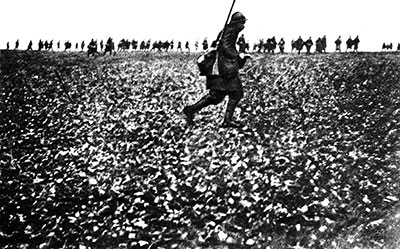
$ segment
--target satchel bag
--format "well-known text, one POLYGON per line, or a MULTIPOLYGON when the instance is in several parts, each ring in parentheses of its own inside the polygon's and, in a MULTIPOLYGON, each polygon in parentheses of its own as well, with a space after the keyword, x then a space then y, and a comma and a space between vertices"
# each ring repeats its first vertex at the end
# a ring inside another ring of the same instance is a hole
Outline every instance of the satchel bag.
POLYGON ((197 59, 197 65, 199 69, 200 73, 200 76, 202 76, 219 75, 218 64, 218 53, 217 48, 213 47, 212 47, 197 59))

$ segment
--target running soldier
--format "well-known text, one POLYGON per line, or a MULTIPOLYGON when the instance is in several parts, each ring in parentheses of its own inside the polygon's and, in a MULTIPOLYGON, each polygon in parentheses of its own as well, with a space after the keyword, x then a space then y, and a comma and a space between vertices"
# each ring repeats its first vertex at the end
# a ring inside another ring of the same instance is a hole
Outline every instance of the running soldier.
POLYGON ((179 41, 177 47, 177 52, 179 49, 182 53, 182 48, 181 41, 179 41))
POLYGON ((32 45, 33 47, 33 43, 31 39, 28 45, 27 51, 32 51, 33 50, 32 45))
POLYGON ((186 50, 190 53, 189 41, 186 41, 185 46, 185 50, 186 50))
POLYGON ((44 48, 44 44, 42 40, 40 38, 38 45, 38 51, 40 51, 44 48))
POLYGON ((358 36, 356 36, 356 37, 353 41, 354 51, 357 52, 358 52, 358 45, 360 41, 358 36))
POLYGON ((305 43, 306 48, 307 52, 307 54, 308 54, 312 53, 310 52, 311 50, 312 44, 313 46, 313 42, 310 36, 309 38, 305 43))
POLYGON ((341 45, 342 41, 341 40, 341 36, 340 36, 336 39, 335 44, 335 52, 339 51, 337 52, 341 53, 341 45))
POLYGON ((284 53, 285 42, 283 38, 282 37, 278 44, 279 48, 281 53, 284 53))
POLYGON ((187 125, 194 125, 194 120, 195 114, 204 108, 210 105, 216 105, 222 102, 226 96, 229 96, 229 100, 227 106, 222 125, 224 127, 228 127, 239 128, 243 126, 239 123, 233 121, 233 116, 235 109, 239 102, 244 96, 242 83, 239 77, 239 69, 243 67, 248 57, 245 54, 237 52, 236 45, 239 33, 244 29, 246 20, 245 16, 241 12, 236 12, 231 17, 230 23, 226 27, 217 49, 219 55, 218 63, 219 75, 206 75, 206 85, 209 92, 193 105, 187 106, 183 109, 186 119, 187 125))
POLYGON ((107 43, 106 41, 104 55, 108 52, 109 52, 111 56, 114 49, 114 43, 111 37, 109 39, 108 37, 107 43))
POLYGON ((350 35, 346 42, 346 51, 345 51, 346 53, 348 49, 350 49, 350 51, 353 45, 353 41, 350 35))
POLYGON ((88 48, 87 55, 88 53, 88 58, 91 55, 95 56, 97 53, 97 43, 93 38, 87 47, 88 48))

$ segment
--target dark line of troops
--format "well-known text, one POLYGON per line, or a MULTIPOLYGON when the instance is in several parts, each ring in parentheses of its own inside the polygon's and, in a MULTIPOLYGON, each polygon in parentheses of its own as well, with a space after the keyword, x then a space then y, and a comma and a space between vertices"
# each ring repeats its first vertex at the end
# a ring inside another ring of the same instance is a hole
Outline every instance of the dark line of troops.
MULTIPOLYGON (((279 47, 280 53, 284 53, 285 46, 285 42, 282 37, 278 43, 274 35, 272 38, 268 38, 265 42, 263 38, 259 40, 259 43, 254 44, 253 48, 253 52, 261 52, 274 53, 277 47, 279 47)), ((296 51, 299 55, 305 46, 306 49, 306 53, 309 54, 311 53, 311 49, 314 43, 311 37, 304 41, 300 35, 297 40, 291 40, 291 52, 296 51)), ((326 36, 318 38, 315 42, 315 53, 326 53, 326 47, 327 45, 326 36)), ((358 36, 353 39, 350 36, 346 42, 346 52, 349 50, 354 52, 358 52, 358 44, 361 42, 358 36)), ((341 47, 342 41, 340 35, 335 41, 335 52, 341 52, 341 47)), ((399 45, 399 51, 400 49, 400 43, 399 45)))
MULTIPOLYGON (((114 50, 114 43, 110 37, 104 45, 103 40, 100 41, 100 48, 102 52, 104 48, 104 53, 105 55, 108 51, 111 55, 114 50)), ((43 42, 41 38, 38 43, 38 51, 46 50, 47 51, 54 51, 53 46, 53 41, 52 39, 49 43, 47 40, 43 42)), ((97 54, 98 52, 98 44, 97 40, 92 39, 88 45, 87 44, 87 48, 88 56, 97 54)), ((64 44, 64 51, 66 51, 72 48, 72 44, 68 39, 64 44)), ((28 45, 27 51, 32 51, 33 49, 33 44, 32 40, 31 40, 28 45)), ((80 46, 82 51, 85 49, 85 43, 83 40, 80 46)), ((15 49, 16 51, 19 47, 19 40, 17 40, 15 44, 15 49)), ((56 45, 57 45, 57 49, 60 50, 61 46, 61 44, 59 40, 56 45)), ((75 49, 77 50, 79 49, 79 45, 77 42, 75 45, 75 49)), ((6 49, 9 50, 10 48, 9 42, 7 42, 7 46, 6 49)))
MULTIPOLYGON (((130 49, 144 51, 170 51, 174 49, 174 41, 154 41, 152 44, 150 39, 146 41, 144 40, 140 43, 134 39, 131 41, 127 39, 121 39, 117 46, 117 50, 115 50, 115 45, 113 40, 110 36, 105 44, 101 39, 99 46, 104 55, 107 53, 112 54, 121 51, 125 51, 130 49)), ((255 43, 253 47, 253 52, 261 52, 274 53, 277 47, 279 47, 280 52, 284 54, 285 46, 285 42, 282 37, 278 43, 274 35, 273 37, 265 40, 260 38, 259 43, 255 43)), ((299 39, 291 41, 291 52, 296 51, 299 55, 305 46, 307 55, 311 53, 311 49, 314 43, 311 37, 305 41, 299 35, 299 39)), ((358 52, 358 45, 361 41, 357 35, 353 40, 350 36, 346 42, 346 48, 345 52, 349 51, 358 52)), ((315 53, 326 53, 326 48, 327 44, 325 35, 315 41, 315 53)), ((237 44, 239 48, 239 52, 249 52, 250 48, 249 44, 245 39, 243 33, 238 39, 237 44)), ((88 56, 98 54, 98 44, 97 40, 92 39, 87 46, 87 50, 88 56)), ((38 45, 38 51, 44 50, 53 51, 53 40, 49 41, 45 41, 39 40, 38 45)), ((341 47, 342 41, 340 35, 335 41, 335 52, 341 52, 341 47)), ((64 52, 72 48, 72 44, 69 40, 64 42, 64 52)), ((204 51, 210 47, 206 37, 201 44, 204 51)), ((390 50, 394 47, 392 43, 388 44, 383 43, 382 50, 390 50)), ((183 52, 182 44, 179 40, 177 44, 176 51, 180 51, 183 52)), ((33 43, 31 39, 26 50, 33 50, 33 43)), ((190 52, 189 42, 186 40, 185 47, 185 51, 190 52)), ((85 42, 81 41, 80 47, 82 51, 85 49, 85 42)), ((197 51, 199 47, 199 42, 195 41, 195 51, 197 51)), ((19 40, 17 40, 15 44, 15 49, 19 49, 19 40)), ((60 50, 61 45, 59 40, 56 45, 58 50, 60 50)), ((77 42, 74 49, 79 50, 79 44, 77 42)), ((7 50, 11 49, 10 48, 9 42, 7 42, 7 50)), ((400 51, 400 44, 398 42, 397 51, 400 51)), ((212 46, 216 44, 211 44, 212 46)))
MULTIPOLYGON (((104 54, 108 53, 112 54, 120 51, 124 51, 129 50, 132 46, 132 50, 151 51, 155 50, 158 51, 166 51, 173 50, 175 45, 173 40, 164 42, 160 41, 154 41, 151 47, 151 40, 144 40, 140 43, 134 39, 131 41, 127 39, 123 39, 119 42, 117 46, 117 50, 115 50, 115 44, 112 38, 108 38, 105 44, 102 39, 98 45, 97 40, 92 39, 87 47, 88 56, 98 54, 98 48, 100 45, 100 51, 104 50, 104 54)), ((46 41, 39 40, 38 45, 38 51, 54 51, 53 46, 53 39, 49 43, 46 39, 46 41)), ((69 40, 64 42, 64 52, 72 48, 72 44, 69 40)), ((176 50, 183 52, 182 43, 180 40, 177 44, 176 50)), ((32 39, 28 45, 27 51, 33 51, 33 44, 32 39)), ((185 44, 185 50, 190 52, 189 42, 187 41, 185 44)), ((85 49, 85 41, 81 42, 80 47, 82 51, 85 49)), ((15 44, 15 50, 19 49, 19 40, 17 40, 15 44)), ((60 50, 61 44, 59 40, 56 45, 58 50, 60 50)), ((75 49, 78 50, 79 48, 79 43, 75 43, 75 49)), ((7 41, 7 45, 6 49, 9 50, 11 45, 7 41)), ((198 40, 195 44, 196 52, 198 49, 198 40)))

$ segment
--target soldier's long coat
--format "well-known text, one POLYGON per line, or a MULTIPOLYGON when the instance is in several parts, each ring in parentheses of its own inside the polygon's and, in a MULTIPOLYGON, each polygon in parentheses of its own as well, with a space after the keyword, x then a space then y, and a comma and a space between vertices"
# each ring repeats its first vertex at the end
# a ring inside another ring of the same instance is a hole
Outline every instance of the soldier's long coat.
POLYGON ((216 76, 207 76, 207 88, 211 90, 228 91, 243 91, 242 83, 239 77, 239 69, 243 67, 245 63, 245 59, 241 59, 239 56, 239 53, 236 48, 236 44, 240 30, 236 25, 228 24, 218 46, 218 67, 220 75, 216 76))

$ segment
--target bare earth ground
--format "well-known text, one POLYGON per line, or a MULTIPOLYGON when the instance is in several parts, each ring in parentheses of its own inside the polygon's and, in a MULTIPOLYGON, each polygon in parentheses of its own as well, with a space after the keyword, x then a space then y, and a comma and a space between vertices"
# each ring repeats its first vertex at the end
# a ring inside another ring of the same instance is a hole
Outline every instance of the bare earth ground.
POLYGON ((241 130, 219 128, 225 104, 209 107, 196 116, 196 127, 186 127, 181 111, 184 105, 193 103, 205 93, 204 78, 200 77, 194 62, 198 54, 136 52, 87 58, 83 53, 0 51, 0 74, 0 245, 4 248, 348 248, 400 248, 400 227, 399 197, 400 59, 398 53, 377 53, 306 55, 274 55, 256 54, 241 72, 246 92, 235 116, 247 125, 241 130))

